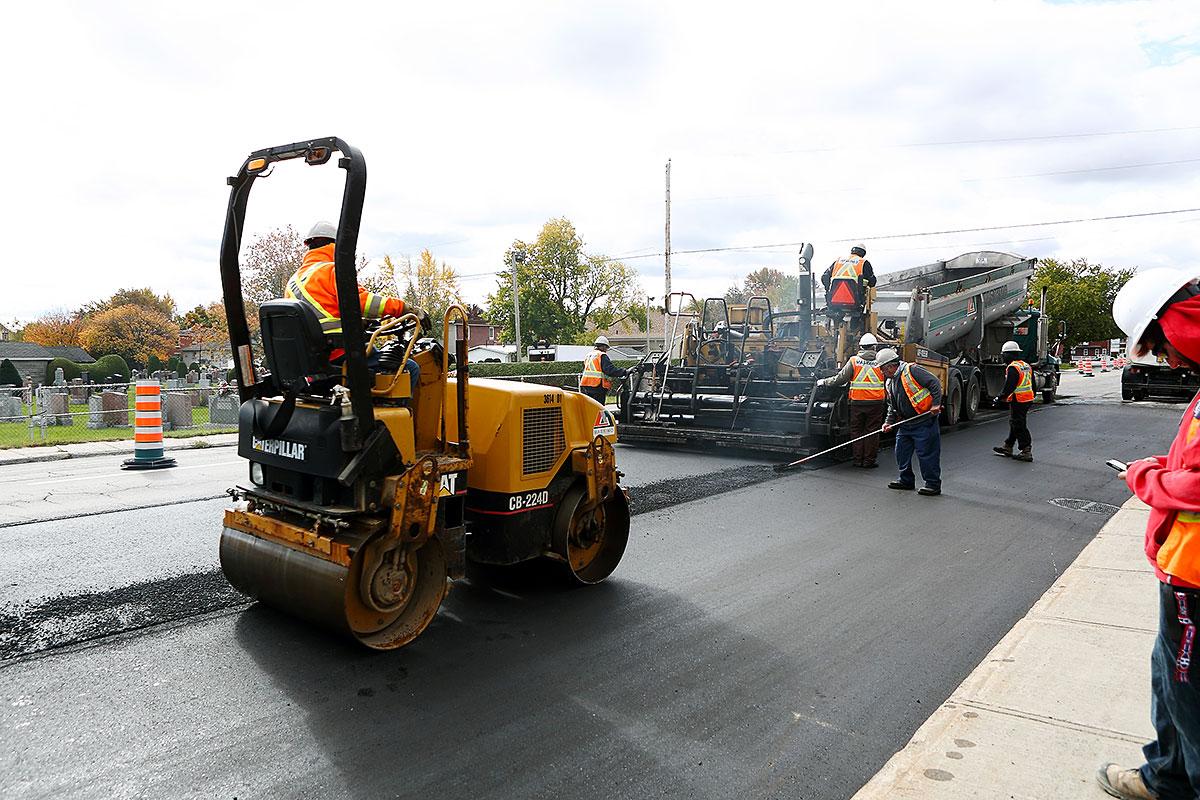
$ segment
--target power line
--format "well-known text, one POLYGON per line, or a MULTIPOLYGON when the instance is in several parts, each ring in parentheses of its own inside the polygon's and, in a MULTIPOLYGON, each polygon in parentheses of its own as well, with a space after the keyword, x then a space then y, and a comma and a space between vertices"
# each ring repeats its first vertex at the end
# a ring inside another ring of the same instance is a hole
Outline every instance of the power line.
POLYGON ((1136 135, 1200 130, 1200 125, 1114 131, 1085 132, 1023 136, 902 143, 833 146, 829 147, 791 149, 758 153, 746 152, 729 154, 735 156, 806 153, 820 153, 855 150, 916 148, 1026 142, 1067 140, 1072 139, 1136 135))
MULTIPOLYGON (((1063 220, 943 230, 831 239, 826 241, 836 243, 912 238, 950 234, 979 232, 1097 222, 1151 217, 1200 212, 1200 208, 1179 209, 1063 220)), ((786 247, 798 247, 805 242, 786 242, 769 244, 732 246, 671 251, 673 255, 678 254, 682 255, 734 251, 744 251, 786 247)), ((621 256, 618 260, 633 260, 642 258, 663 257, 663 252, 645 255, 621 256)))

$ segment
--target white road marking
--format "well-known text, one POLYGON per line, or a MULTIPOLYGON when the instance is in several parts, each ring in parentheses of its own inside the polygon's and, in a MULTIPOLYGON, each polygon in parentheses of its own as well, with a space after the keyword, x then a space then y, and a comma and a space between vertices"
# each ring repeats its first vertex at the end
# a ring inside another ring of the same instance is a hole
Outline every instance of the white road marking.
MULTIPOLYGON (((27 485, 36 486, 72 482, 84 480, 99 480, 106 474, 92 474, 88 475, 50 480, 26 482, 27 485)), ((240 459, 235 461, 216 462, 208 464, 193 465, 171 468, 175 471, 202 469, 221 466, 225 466, 242 463, 240 459)), ((137 473, 123 473, 132 476, 137 473)))

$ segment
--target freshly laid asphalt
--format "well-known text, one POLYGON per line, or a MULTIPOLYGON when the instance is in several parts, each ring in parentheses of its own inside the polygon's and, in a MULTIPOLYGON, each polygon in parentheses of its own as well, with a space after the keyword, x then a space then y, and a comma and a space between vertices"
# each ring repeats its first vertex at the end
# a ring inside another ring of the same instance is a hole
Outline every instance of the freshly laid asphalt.
MULTIPOLYGON (((414 644, 396 653, 371 653, 258 605, 205 606, 204 568, 174 575, 178 613, 80 644, 23 642, 0 667, 0 795, 16 797, 579 797, 846 798, 866 782, 1036 600, 1105 522, 1104 505, 1080 512, 1048 502, 1057 499, 1119 505, 1128 493, 1103 461, 1145 455, 1170 439, 1178 409, 1091 404, 1040 408, 1031 417, 1037 462, 1029 466, 990 455, 1005 429, 1000 421, 964 426, 943 439, 944 496, 929 499, 884 488, 892 472, 839 466, 776 477, 757 465, 716 459, 699 472, 669 466, 696 461, 657 453, 656 478, 636 489, 629 551, 614 577, 599 586, 566 590, 545 571, 521 570, 458 583, 436 621, 414 644)), ((174 523, 189 536, 219 528, 206 503, 174 523)), ((0 586, 23 582, 8 572, 0 586)))

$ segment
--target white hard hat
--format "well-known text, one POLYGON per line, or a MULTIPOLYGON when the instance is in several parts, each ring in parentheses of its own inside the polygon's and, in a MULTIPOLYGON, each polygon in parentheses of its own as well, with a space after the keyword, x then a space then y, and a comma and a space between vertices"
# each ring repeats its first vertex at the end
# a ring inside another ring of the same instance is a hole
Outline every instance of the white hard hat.
POLYGON ((316 238, 323 238, 336 239, 337 235, 337 229, 335 225, 327 221, 318 221, 313 225, 304 241, 306 243, 316 238))
POLYGON ((874 362, 875 367, 882 367, 900 360, 899 354, 893 348, 882 348, 876 355, 874 362))
POLYGON ((1021 352, 1022 348, 1016 341, 1010 340, 1004 343, 1002 347, 1002 353, 1021 352))
POLYGON ((1119 328, 1128 335, 1128 348, 1133 352, 1149 325, 1157 316, 1162 307, 1182 288, 1196 278, 1194 271, 1171 268, 1152 268, 1137 273, 1124 285, 1115 298, 1112 311, 1113 317, 1119 328))
POLYGON ((594 345, 596 346, 609 346, 609 341, 606 336, 601 335, 596 338, 594 345))
POLYGON ((873 347, 878 345, 878 340, 873 334, 868 332, 861 337, 859 341, 859 347, 873 347))

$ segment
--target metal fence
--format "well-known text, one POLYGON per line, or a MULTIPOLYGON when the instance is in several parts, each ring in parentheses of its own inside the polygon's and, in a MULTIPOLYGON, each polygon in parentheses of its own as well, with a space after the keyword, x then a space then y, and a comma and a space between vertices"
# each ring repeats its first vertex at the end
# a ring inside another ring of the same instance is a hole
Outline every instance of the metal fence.
MULTIPOLYGON (((0 389, 0 448, 99 441, 133 440, 134 383, 74 384, 67 385, 48 385, 35 388, 0 389)), ((176 437, 236 431, 239 400, 235 388, 227 385, 168 384, 162 390, 161 398, 164 432, 167 437, 176 437)))

